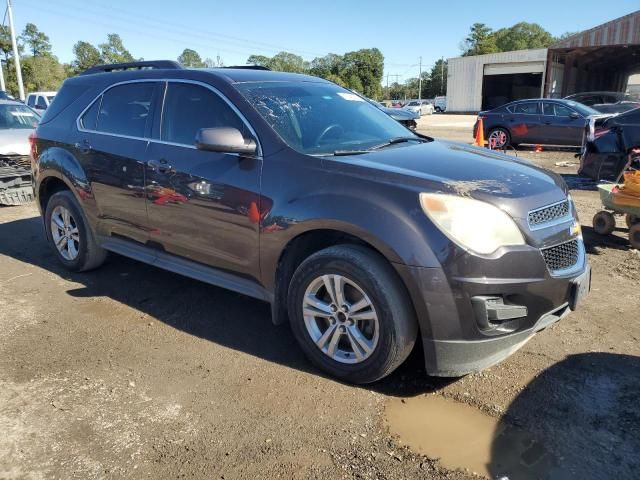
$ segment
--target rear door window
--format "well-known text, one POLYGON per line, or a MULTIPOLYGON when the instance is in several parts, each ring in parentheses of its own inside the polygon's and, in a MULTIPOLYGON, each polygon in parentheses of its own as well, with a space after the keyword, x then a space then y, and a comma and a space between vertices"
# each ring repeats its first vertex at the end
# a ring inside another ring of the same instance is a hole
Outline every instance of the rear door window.
POLYGON ((32 108, 35 107, 35 95, 29 95, 27 99, 27 105, 32 108))
POLYGON ((164 108, 161 127, 161 140, 184 145, 194 145, 197 132, 202 128, 225 127, 237 128, 245 138, 251 137, 244 123, 225 101, 217 94, 202 86, 187 83, 169 82, 165 98, 164 108))
POLYGON ((526 102, 517 104, 512 107, 513 113, 520 114, 530 114, 534 115, 539 113, 538 106, 538 102, 526 102))
MULTIPOLYGON (((156 82, 140 82, 121 85, 111 88, 103 94, 95 129, 100 132, 123 135, 133 137, 144 138, 148 121, 150 117, 152 99, 156 82)), ((88 117, 86 122, 92 122, 88 117)))

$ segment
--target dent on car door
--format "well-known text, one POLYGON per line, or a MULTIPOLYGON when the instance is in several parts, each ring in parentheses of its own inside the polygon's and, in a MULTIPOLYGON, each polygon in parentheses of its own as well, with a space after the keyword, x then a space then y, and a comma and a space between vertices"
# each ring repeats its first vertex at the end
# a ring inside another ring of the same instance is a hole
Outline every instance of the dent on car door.
POLYGON ((148 226, 144 192, 144 160, 148 141, 145 137, 150 136, 153 100, 158 82, 135 82, 116 86, 108 90, 89 107, 80 118, 80 129, 74 148, 89 177, 98 212, 97 226, 98 234, 105 235, 115 234, 143 243, 148 240, 148 226))
POLYGON ((262 159, 256 156, 242 156, 238 154, 200 150, 195 147, 196 134, 201 128, 230 127, 240 130, 245 138, 255 137, 244 122, 219 94, 202 85, 183 82, 167 82, 162 118, 153 128, 158 140, 150 144, 147 152, 146 185, 147 208, 153 241, 161 246, 163 251, 215 267, 243 273, 258 278, 258 240, 260 219, 271 207, 271 201, 260 196, 260 179, 262 159))

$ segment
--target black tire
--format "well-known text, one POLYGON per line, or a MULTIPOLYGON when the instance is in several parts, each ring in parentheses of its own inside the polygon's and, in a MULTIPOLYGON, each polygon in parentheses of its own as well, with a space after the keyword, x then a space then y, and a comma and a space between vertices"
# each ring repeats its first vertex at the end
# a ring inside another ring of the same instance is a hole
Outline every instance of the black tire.
POLYGON ((640 223, 635 223, 637 224, 632 225, 629 230, 629 239, 631 246, 635 249, 640 250, 640 223))
POLYGON ((489 145, 490 139, 493 134, 500 134, 504 135, 505 141, 501 144, 491 148, 500 149, 507 147, 511 145, 511 137, 510 132, 506 129, 501 127, 497 127, 491 129, 488 133, 486 139, 489 145))
POLYGON ((373 382, 387 376, 402 363, 410 353, 415 343, 418 328, 413 308, 405 288, 396 273, 386 260, 378 254, 364 247, 352 245, 338 245, 320 251, 307 258, 296 270, 289 286, 288 305, 289 316, 294 336, 311 362, 325 372, 348 382, 362 384, 373 382), (369 357, 355 364, 341 363, 322 351, 315 343, 307 329, 303 312, 304 298, 307 288, 322 275, 340 275, 357 284, 371 300, 377 314, 379 333, 377 343, 369 357))
POLYGON ((625 217, 625 221, 628 228, 630 228, 634 225, 638 223, 640 223, 640 216, 635 215, 631 214, 626 214, 625 217))
POLYGON ((46 206, 44 220, 44 225, 47 239, 56 256, 65 268, 71 271, 80 272, 97 268, 104 263, 108 252, 98 245, 78 202, 70 191, 61 191, 54 194, 49 200, 46 206), (56 246, 53 238, 53 234, 51 230, 51 221, 52 215, 56 207, 62 207, 70 212, 73 220, 78 230, 79 242, 78 240, 77 256, 73 259, 64 258, 56 246))
POLYGON ((608 235, 612 233, 615 229, 616 224, 615 222, 615 218, 612 213, 603 210, 596 213, 593 218, 592 222, 594 231, 601 235, 608 235))

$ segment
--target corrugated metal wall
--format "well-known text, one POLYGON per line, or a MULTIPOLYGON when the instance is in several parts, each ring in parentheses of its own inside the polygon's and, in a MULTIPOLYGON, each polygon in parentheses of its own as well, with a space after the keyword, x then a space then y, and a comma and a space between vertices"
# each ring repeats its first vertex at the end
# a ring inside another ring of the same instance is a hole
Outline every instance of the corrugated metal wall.
POLYGON ((640 9, 638 11, 603 24, 570 37, 553 45, 551 48, 562 48, 593 47, 609 45, 619 45, 640 44, 640 9))
MULTIPOLYGON (((547 49, 533 49, 465 57, 448 58, 447 99, 447 111, 456 112, 470 112, 480 111, 482 104, 482 84, 485 64, 519 64, 535 62, 546 62, 547 56, 547 49)), ((541 71, 537 67, 531 71, 541 71)), ((516 70, 522 70, 516 66, 516 70)))

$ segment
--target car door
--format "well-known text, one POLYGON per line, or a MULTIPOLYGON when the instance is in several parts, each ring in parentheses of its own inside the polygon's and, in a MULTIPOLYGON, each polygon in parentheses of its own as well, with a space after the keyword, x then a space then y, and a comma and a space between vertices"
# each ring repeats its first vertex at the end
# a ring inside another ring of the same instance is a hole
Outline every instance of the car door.
POLYGON ((537 144, 542 143, 542 138, 540 113, 539 102, 535 101, 529 101, 512 104, 508 108, 508 112, 505 116, 507 125, 511 135, 511 144, 537 144))
POLYGON ((73 145, 74 153, 81 162, 90 180, 98 216, 96 223, 99 235, 116 235, 145 244, 148 239, 148 221, 144 191, 145 155, 151 130, 153 112, 152 107, 156 90, 161 83, 149 81, 141 82, 136 81, 114 86, 103 93, 83 112, 78 120, 78 134, 73 145))
POLYGON ((258 277, 258 246, 260 212, 267 207, 267 201, 260 198, 260 179, 262 160, 259 156, 246 157, 237 154, 199 150, 194 145, 197 132, 202 128, 231 127, 240 130, 244 137, 257 139, 251 128, 234 107, 214 88, 196 82, 180 81, 169 81, 166 85, 161 119, 154 127, 154 135, 157 140, 150 143, 147 153, 146 181, 147 207, 153 242, 158 244, 163 251, 214 267, 258 277))
POLYGON ((544 143, 549 145, 570 146, 580 146, 582 143, 582 137, 586 121, 584 117, 574 110, 567 106, 560 103, 545 101, 542 102, 543 112, 544 134, 545 138, 544 143))

